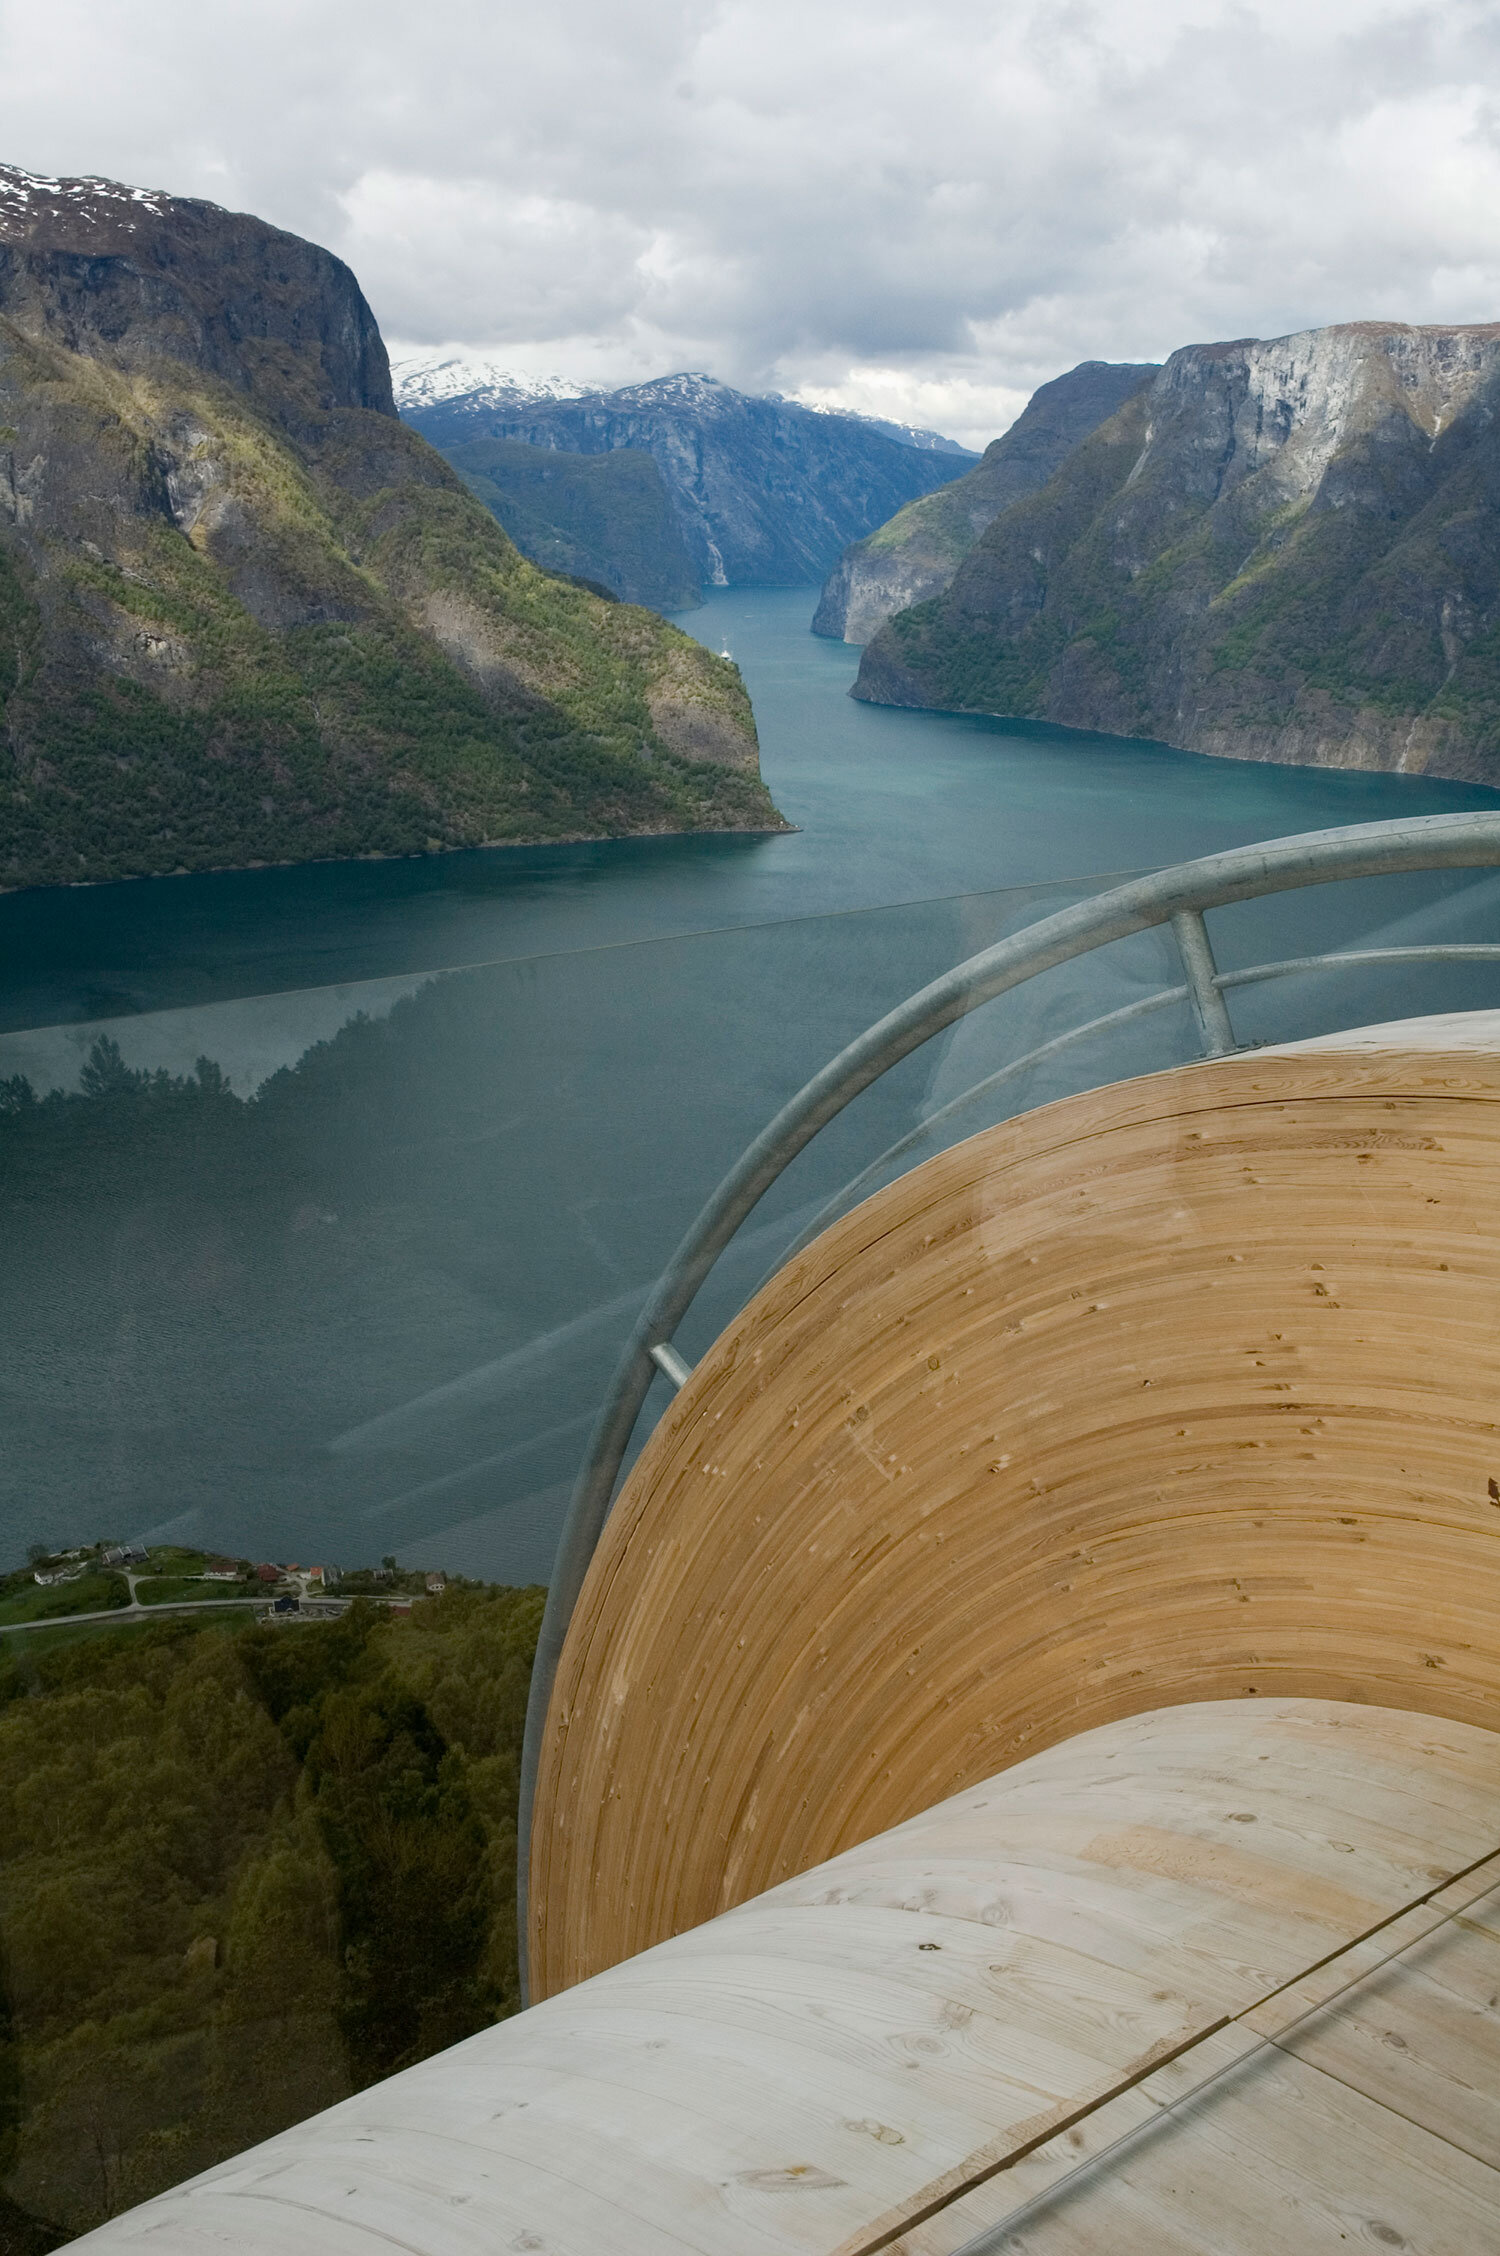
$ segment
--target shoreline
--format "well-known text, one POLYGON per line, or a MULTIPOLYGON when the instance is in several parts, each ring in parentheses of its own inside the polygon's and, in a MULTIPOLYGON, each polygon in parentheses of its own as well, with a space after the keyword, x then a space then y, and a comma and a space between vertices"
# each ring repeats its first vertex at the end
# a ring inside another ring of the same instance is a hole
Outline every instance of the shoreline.
POLYGON ((15 885, 0 884, 0 899, 34 893, 93 890, 111 886, 270 870, 436 860, 459 853, 504 853, 583 844, 615 844, 640 839, 691 838, 751 838, 799 835, 803 826, 785 822, 775 826, 684 828, 603 833, 573 833, 551 837, 443 845, 409 853, 368 852, 359 854, 298 857, 126 873, 113 877, 15 885))
POLYGON ((1436 767, 1410 768, 1398 765, 1378 765, 1363 761, 1313 758, 1278 758, 1252 751, 1187 744, 1148 735, 1124 735, 1116 731, 984 708, 935 705, 858 694, 857 678, 846 693, 853 702, 878 710, 967 719, 985 719, 1017 731, 1094 742, 1115 742, 1141 748, 1154 748, 1193 758, 1264 768, 1280 768, 1315 773, 1376 776, 1414 782, 1437 781, 1500 795, 1500 779, 1490 781, 1436 767))

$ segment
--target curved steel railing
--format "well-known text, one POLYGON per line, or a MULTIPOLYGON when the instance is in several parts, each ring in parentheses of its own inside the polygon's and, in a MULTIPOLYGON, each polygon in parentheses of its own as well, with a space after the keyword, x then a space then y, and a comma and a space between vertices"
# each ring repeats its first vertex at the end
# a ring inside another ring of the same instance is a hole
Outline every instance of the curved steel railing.
POLYGON ((520 1778, 518 1877, 522 1980, 526 1985, 531 1815, 543 1732, 567 1626, 606 1518, 639 1412, 659 1371, 679 1387, 691 1373, 670 1342, 712 1266, 754 1206, 819 1130, 884 1073, 958 1019, 1045 971, 1142 930, 1172 926, 1186 981, 1055 1037, 994 1073, 893 1145, 825 1207, 783 1260, 802 1247, 872 1178, 949 1116, 1019 1072, 1085 1037, 1174 1002, 1189 1001, 1205 1055, 1222 1057, 1237 1048, 1224 993, 1241 985, 1333 966, 1397 962, 1500 960, 1500 945, 1454 945, 1366 950, 1301 958, 1220 974, 1202 917, 1208 908, 1338 880, 1425 870, 1500 866, 1500 813, 1427 817, 1304 834, 1219 853, 1139 878, 1041 920, 965 961, 916 993, 851 1043, 784 1106, 731 1169, 697 1217, 648 1297, 600 1411, 562 1530, 533 1667, 520 1778))

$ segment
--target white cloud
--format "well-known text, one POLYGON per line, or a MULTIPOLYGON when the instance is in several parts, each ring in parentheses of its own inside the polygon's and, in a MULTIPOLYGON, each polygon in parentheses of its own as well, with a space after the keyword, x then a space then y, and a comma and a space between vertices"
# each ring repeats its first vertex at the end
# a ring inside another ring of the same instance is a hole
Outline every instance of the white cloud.
POLYGON ((912 367, 867 365, 848 368, 840 378, 801 381, 792 396, 809 406, 844 410, 936 430, 980 451, 998 433, 1004 431, 1025 406, 1032 386, 1015 387, 962 375, 926 374, 912 367))
POLYGON ((436 0, 422 10, 367 0, 0 0, 0 154, 40 171, 97 171, 255 209, 350 258, 388 334, 412 350, 460 343, 519 372, 626 381, 679 366, 951 430, 979 442, 1041 381, 1083 357, 1158 358, 1178 343, 1367 316, 1467 321, 1500 315, 1500 28, 1489 0, 1093 0, 573 0, 567 11, 436 0))

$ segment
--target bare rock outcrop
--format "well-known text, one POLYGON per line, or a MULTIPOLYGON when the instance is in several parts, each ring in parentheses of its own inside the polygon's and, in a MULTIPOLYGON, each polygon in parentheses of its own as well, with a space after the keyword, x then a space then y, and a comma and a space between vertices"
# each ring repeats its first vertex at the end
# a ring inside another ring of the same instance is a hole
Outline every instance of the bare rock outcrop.
POLYGON ((1156 364, 1115 364, 1090 360, 1039 388, 1012 427, 989 446, 976 468, 938 491, 909 503, 884 525, 846 549, 824 587, 811 627, 816 635, 866 645, 890 616, 944 591, 977 539, 1004 508, 1047 483, 1071 450, 1157 373, 1156 364))

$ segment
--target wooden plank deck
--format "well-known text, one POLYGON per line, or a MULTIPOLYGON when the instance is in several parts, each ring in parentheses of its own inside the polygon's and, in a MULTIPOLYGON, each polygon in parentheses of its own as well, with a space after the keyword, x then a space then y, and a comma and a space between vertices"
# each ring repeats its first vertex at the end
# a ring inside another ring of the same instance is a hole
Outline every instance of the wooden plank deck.
POLYGON ((886 1834, 356 2097, 76 2244, 99 2255, 480 2256, 521 2249, 561 2256, 948 2256, 1022 2213, 1017 2249, 1241 2255, 1334 2248, 1336 2233, 1430 2256, 1473 2256, 1500 2245, 1495 2098, 1500 2082, 1500 1736, 1471 1725, 1360 1705, 1255 1698, 1131 1716, 1028 1759, 886 1834))
POLYGON ((1364 2243, 1473 2256, 1500 2245, 1500 1888, 1494 1863, 1227 2025, 1076 2126, 887 2243, 892 2256, 986 2256, 1191 2251, 1208 2256, 1261 2256, 1285 2248, 1306 2252, 1364 2243))

